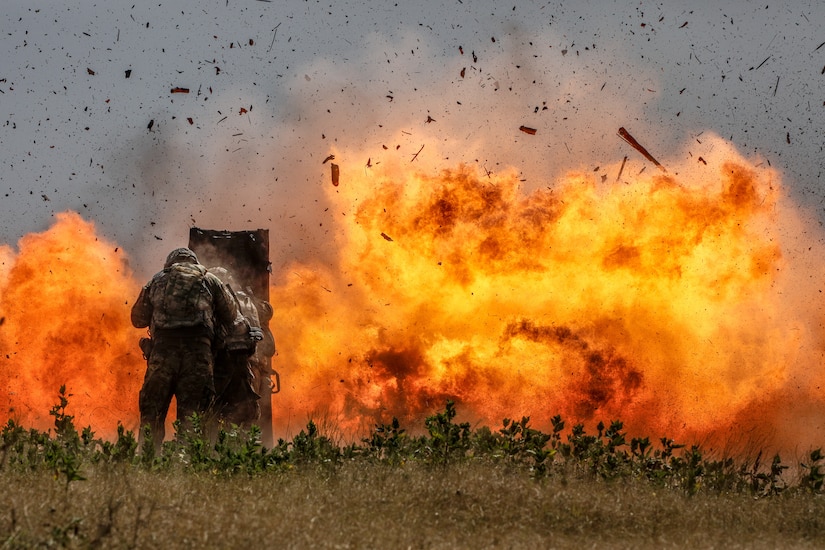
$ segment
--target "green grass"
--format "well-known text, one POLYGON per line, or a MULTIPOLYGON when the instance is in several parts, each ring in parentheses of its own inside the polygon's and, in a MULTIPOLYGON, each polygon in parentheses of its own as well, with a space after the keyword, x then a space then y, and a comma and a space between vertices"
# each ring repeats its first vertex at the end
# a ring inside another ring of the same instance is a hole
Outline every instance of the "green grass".
POLYGON ((653 444, 645 437, 627 441, 618 420, 589 434, 580 426, 567 427, 556 417, 551 434, 531 429, 528 418, 505 420, 497 430, 457 422, 453 403, 427 418, 421 435, 411 435, 395 421, 377 427, 357 443, 340 444, 311 422, 293 438, 264 449, 258 431, 228 430, 205 438, 196 417, 194 432, 179 434, 156 454, 148 448, 140 450, 134 434, 120 428, 115 442, 97 438, 89 427, 78 431, 66 411, 65 391, 60 392, 60 402, 52 410, 56 429, 45 433, 8 423, 0 432, 0 485, 4 492, 0 507, 0 547, 165 548, 271 546, 281 548, 624 548, 636 547, 816 548, 825 546, 825 498, 822 481, 823 453, 814 449, 802 463, 786 467, 780 458, 708 458, 698 446, 683 447, 664 437, 653 444))

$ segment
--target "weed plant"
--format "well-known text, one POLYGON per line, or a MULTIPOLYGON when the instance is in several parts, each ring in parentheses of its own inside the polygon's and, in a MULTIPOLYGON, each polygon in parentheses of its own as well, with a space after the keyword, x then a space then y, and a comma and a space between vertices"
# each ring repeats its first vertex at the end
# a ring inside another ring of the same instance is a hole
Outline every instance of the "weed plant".
POLYGON ((821 547, 825 542, 825 454, 817 448, 792 469, 776 454, 770 461, 708 457, 698 445, 680 445, 669 439, 627 438, 621 421, 598 425, 594 434, 578 424, 567 430, 562 417, 554 417, 550 434, 530 427, 530 418, 504 419, 498 430, 456 422, 457 412, 453 402, 426 418, 422 434, 413 436, 394 419, 355 443, 341 445, 311 421, 290 440, 279 439, 270 449, 262 445, 260 429, 223 429, 212 435, 202 418, 193 417, 186 432, 177 423, 175 437, 156 451, 147 432, 142 443, 119 424, 115 442, 100 438, 88 426, 79 431, 66 411, 69 399, 61 386, 58 402, 51 410, 55 428, 46 432, 25 428, 11 420, 0 431, 0 475, 8 500, 0 510, 0 544, 4 547, 172 547, 261 545, 268 533, 282 547, 530 547, 594 545, 611 546, 694 545, 736 547, 821 547))

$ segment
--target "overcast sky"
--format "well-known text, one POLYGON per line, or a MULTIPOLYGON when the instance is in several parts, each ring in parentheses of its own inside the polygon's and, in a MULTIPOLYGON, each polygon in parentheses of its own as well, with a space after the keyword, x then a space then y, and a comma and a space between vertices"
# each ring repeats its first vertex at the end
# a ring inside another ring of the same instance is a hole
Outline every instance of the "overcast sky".
POLYGON ((121 2, 7 0, 4 4, 0 45, 0 242, 14 246, 23 234, 48 229, 55 213, 73 209, 96 223, 100 234, 124 247, 141 275, 154 273, 168 250, 185 243, 191 226, 219 229, 270 228, 274 266, 323 254, 324 229, 318 222, 327 206, 322 188, 330 183, 326 155, 363 166, 395 162, 423 170, 445 169, 463 162, 487 171, 518 170, 526 190, 550 185, 567 170, 596 168, 622 159, 641 160, 615 133, 622 125, 662 161, 686 159, 703 135, 716 134, 731 141, 746 157, 761 158, 779 170, 792 197, 825 219, 822 170, 825 135, 825 6, 818 0, 791 2, 552 2, 451 0, 447 2, 229 0, 121 2), (535 135, 518 130, 520 125, 536 129, 535 135), (414 164, 411 157, 425 144, 414 164))

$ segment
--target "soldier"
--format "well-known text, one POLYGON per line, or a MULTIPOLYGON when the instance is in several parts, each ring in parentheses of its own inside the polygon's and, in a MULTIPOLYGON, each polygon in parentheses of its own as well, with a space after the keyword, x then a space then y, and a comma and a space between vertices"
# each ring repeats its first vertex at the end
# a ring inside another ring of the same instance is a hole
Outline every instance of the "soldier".
POLYGON ((258 367, 260 360, 259 342, 265 338, 266 331, 262 330, 258 310, 250 292, 239 290, 236 281, 229 271, 222 267, 213 267, 208 270, 217 276, 235 297, 239 310, 251 328, 249 334, 234 337, 227 335, 228 330, 218 330, 219 336, 215 362, 216 409, 219 419, 227 423, 248 427, 260 419, 260 405, 258 401, 264 393, 260 390, 262 373, 258 367))
POLYGON ((183 428, 188 427, 188 419, 194 413, 205 413, 213 400, 214 391, 213 370, 213 347, 216 323, 236 334, 250 331, 249 327, 238 309, 237 303, 221 281, 200 264, 194 252, 187 248, 178 248, 168 255, 163 270, 156 274, 141 291, 131 311, 132 324, 138 328, 150 327, 151 349, 146 349, 148 362, 145 378, 139 397, 141 436, 144 426, 150 426, 155 449, 159 449, 165 435, 165 420, 172 397, 176 397, 177 415, 183 428))

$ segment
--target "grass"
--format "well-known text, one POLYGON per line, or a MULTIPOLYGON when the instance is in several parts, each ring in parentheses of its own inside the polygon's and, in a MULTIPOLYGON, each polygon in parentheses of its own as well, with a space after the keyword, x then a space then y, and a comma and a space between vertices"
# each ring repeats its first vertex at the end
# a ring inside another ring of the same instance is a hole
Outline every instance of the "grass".
POLYGON ((767 548, 818 548, 824 544, 825 500, 803 493, 758 500, 741 494, 706 494, 690 496, 635 480, 603 481, 553 477, 536 480, 510 467, 484 461, 437 467, 409 464, 398 467, 353 460, 332 471, 313 469, 274 473, 256 477, 222 477, 204 473, 156 472, 119 467, 98 467, 83 483, 61 484, 44 472, 0 475, 7 498, 0 519, 0 538, 6 548, 56 547, 163 548, 233 548, 271 546, 283 548, 628 548, 632 547, 767 548))
POLYGON ((193 431, 165 444, 161 452, 140 451, 134 435, 121 429, 115 442, 97 439, 89 428, 78 431, 65 411, 67 402, 63 391, 54 409, 55 433, 27 430, 10 421, 0 433, 0 484, 4 491, 0 507, 0 548, 66 547, 73 548, 232 548, 272 546, 280 548, 654 548, 669 547, 734 548, 822 548, 825 544, 825 496, 822 485, 822 453, 816 449, 792 469, 777 456, 770 460, 709 459, 699 447, 684 447, 664 438, 654 445, 646 439, 625 440, 620 422, 599 426, 595 434, 587 434, 580 425, 567 430, 560 418, 555 419, 552 434, 530 429, 529 419, 505 420, 497 431, 456 423, 453 403, 425 420, 425 435, 411 436, 396 421, 376 429, 357 444, 339 445, 312 422, 290 441, 281 440, 271 449, 262 448, 258 431, 224 430, 211 439, 198 432, 198 418, 193 431))

